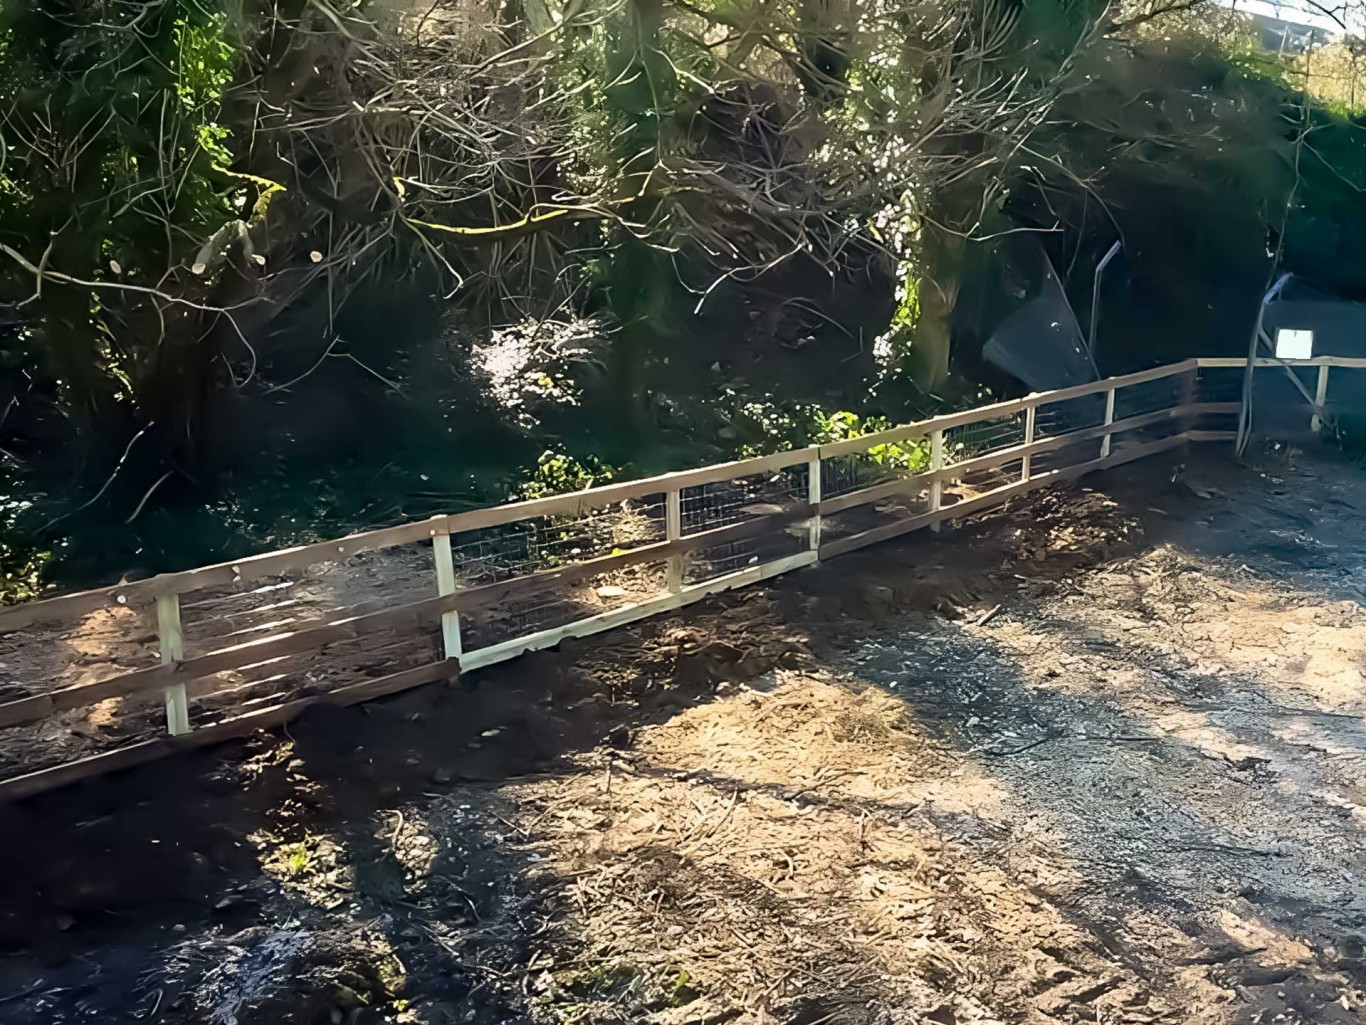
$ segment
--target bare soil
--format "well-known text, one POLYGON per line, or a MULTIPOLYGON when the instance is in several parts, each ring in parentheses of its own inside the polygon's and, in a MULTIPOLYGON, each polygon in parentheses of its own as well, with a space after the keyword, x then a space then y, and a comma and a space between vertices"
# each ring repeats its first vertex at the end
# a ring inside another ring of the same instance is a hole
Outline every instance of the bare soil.
POLYGON ((1344 464, 1281 451, 1243 468, 1212 451, 1185 468, 1158 461, 1127 467, 1084 488, 1047 493, 944 534, 880 547, 662 619, 492 669, 468 684, 306 717, 283 738, 264 736, 0 810, 0 1022, 320 1023, 859 1023, 1338 1023, 1366 1018, 1366 660, 1366 476, 1344 464))

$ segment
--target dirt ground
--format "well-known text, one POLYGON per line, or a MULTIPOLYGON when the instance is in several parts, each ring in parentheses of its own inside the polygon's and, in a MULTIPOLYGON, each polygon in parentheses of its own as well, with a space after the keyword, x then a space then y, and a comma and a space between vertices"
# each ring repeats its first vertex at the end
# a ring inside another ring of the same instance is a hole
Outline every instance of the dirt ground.
POLYGON ((1366 474, 1339 462, 1279 451, 1242 468, 1211 451, 1183 467, 1156 460, 1029 500, 943 535, 885 545, 639 626, 495 668, 462 685, 306 717, 283 738, 262 737, 0 810, 0 1022, 140 1022, 227 1025, 581 1023, 896 1025, 903 1023, 1329 1023, 1366 1021, 1366 613, 1366 474))

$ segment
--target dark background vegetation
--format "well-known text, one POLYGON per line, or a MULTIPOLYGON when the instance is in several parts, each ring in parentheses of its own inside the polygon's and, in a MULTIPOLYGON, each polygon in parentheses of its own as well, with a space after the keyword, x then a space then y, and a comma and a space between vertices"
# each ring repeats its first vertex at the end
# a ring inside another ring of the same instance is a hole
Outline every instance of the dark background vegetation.
POLYGON ((1202 0, 285 0, 167 0, 146 4, 35 0, 0 7, 0 549, 4 596, 170 569, 374 525, 813 440, 1020 387, 982 365, 980 346, 1051 264, 1082 324, 1089 320, 1094 266, 1117 239, 1124 249, 1101 291, 1097 357, 1102 373, 1119 373, 1193 354, 1243 354, 1262 292, 1285 271, 1350 300, 1366 293, 1366 166, 1352 9, 1319 12, 1331 30, 1296 34, 1202 0))

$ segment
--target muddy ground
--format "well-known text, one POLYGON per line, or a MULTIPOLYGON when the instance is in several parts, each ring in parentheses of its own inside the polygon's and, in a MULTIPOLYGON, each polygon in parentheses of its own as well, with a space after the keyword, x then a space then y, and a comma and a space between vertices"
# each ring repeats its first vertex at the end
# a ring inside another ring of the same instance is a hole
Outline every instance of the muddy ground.
POLYGON ((1338 462, 1278 452, 1239 468, 1219 452, 1184 466, 1152 461, 1024 502, 943 535, 883 546, 653 622, 496 668, 466 682, 352 710, 321 710, 280 737, 261 737, 0 810, 0 1021, 216 1023, 746 1023, 1359 1022, 1366 999, 1366 614, 1366 474, 1338 462))

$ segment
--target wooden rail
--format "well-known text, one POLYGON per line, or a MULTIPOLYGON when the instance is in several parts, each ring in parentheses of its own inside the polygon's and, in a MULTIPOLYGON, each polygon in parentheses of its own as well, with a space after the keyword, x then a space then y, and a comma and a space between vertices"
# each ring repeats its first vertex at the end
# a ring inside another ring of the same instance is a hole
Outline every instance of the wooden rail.
POLYGON ((367 552, 537 517, 560 516, 573 517, 627 500, 672 492, 710 483, 729 481, 834 457, 862 453, 873 447, 927 437, 934 431, 1005 417, 1026 409, 1105 392, 1194 370, 1197 360, 1182 363, 916 422, 844 441, 594 488, 581 492, 480 509, 362 533, 195 569, 0 609, 0 632, 12 631, 38 622, 70 618, 137 600, 182 594, 215 586, 257 580, 367 552))
MULTIPOLYGON (((92 612, 133 603, 156 605, 161 663, 94 682, 57 687, 0 703, 0 728, 17 728, 108 700, 159 691, 166 693, 167 735, 0 781, 0 800, 24 797, 73 781, 285 722, 318 703, 351 704, 460 675, 574 637, 582 637, 687 605, 703 598, 921 529, 986 510, 1027 492, 1198 441, 1230 440, 1235 432, 1200 422, 1238 414, 1239 403, 1195 401, 1199 370, 1245 366, 1245 360, 1193 360, 906 424, 865 436, 552 497, 449 515, 152 578, 0 609, 0 632, 17 632, 41 623, 77 623, 92 612), (388 608, 347 615, 186 657, 179 599, 184 594, 258 581, 391 547, 427 542, 432 552, 433 597, 388 608), (216 676, 378 633, 440 631, 440 660, 316 695, 289 698, 206 725, 193 723, 194 701, 216 676), (601 555, 592 554, 494 582, 462 585, 451 539, 526 522, 570 523, 640 499, 658 499, 664 538, 601 555), (470 650, 460 616, 647 565, 665 574, 658 595, 470 650), (747 480, 788 479, 797 495, 739 521, 685 530, 684 501, 747 480), (824 497, 823 479, 829 469, 849 463, 868 470, 870 450, 927 441, 931 466, 920 474, 886 473, 843 494, 824 497), (685 585, 686 559, 721 547, 776 541, 798 551, 751 558, 752 564, 685 585), (1045 431, 1045 418, 1089 397, 1104 397, 1101 420, 1045 431), (954 433, 983 425, 1009 428, 1007 443, 977 452, 954 433), (1115 419, 1120 403, 1148 384, 1160 389, 1148 409, 1115 419), (877 506, 896 499, 925 502, 926 509, 878 523, 877 506), (950 493, 955 482, 975 480, 987 489, 963 496, 950 493), (849 513, 873 520, 840 534, 849 513), (1160 383, 1174 379, 1177 387, 1169 397, 1160 383), (1039 471, 1041 458, 1064 461, 1039 471)), ((1325 368, 1332 366, 1366 367, 1366 360, 1319 360, 1294 364, 1325 368)))

